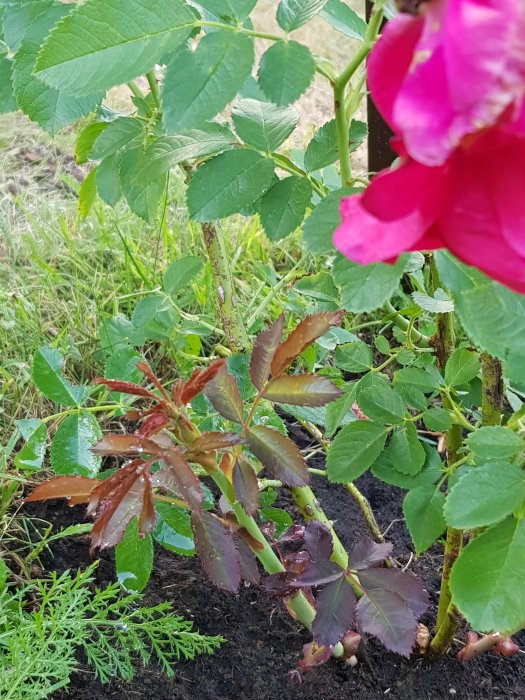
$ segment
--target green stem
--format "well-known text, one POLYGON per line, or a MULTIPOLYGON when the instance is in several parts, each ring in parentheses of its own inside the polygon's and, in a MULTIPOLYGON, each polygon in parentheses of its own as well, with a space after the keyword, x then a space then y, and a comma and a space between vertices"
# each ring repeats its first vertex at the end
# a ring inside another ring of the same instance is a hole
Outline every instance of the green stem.
POLYGON ((392 317, 388 319, 406 333, 410 330, 410 341, 420 347, 426 348, 430 347, 430 339, 426 336, 412 327, 410 321, 403 317, 389 301, 384 306, 385 311, 392 317))
POLYGON ((335 80, 335 84, 345 86, 349 81, 363 62, 367 57, 377 37, 380 30, 383 17, 383 10, 378 8, 374 12, 370 18, 367 30, 363 41, 358 50, 347 65, 335 80))
POLYGON ((259 305, 246 321, 246 327, 249 329, 256 320, 260 318, 272 300, 281 290, 289 282, 295 279, 297 276, 296 272, 310 255, 307 253, 302 256, 286 275, 283 276, 280 281, 273 286, 265 298, 264 298, 259 305))
POLYGON ((155 104, 158 108, 160 105, 160 94, 159 87, 154 70, 147 72, 146 76, 155 104))
POLYGON ((213 28, 231 32, 239 33, 257 38, 265 39, 271 41, 281 41, 286 39, 286 37, 260 31, 247 29, 241 26, 237 26, 211 21, 205 21, 197 20, 194 25, 196 27, 202 27, 213 28))
POLYGON ((346 83, 335 83, 333 87, 334 105, 336 133, 340 166, 340 175, 341 183, 343 187, 352 185, 352 179, 349 146, 349 123, 346 111, 345 97, 346 83))
POLYGON ((378 543, 383 543, 384 539, 383 535, 379 527, 369 502, 368 500, 352 482, 345 483, 345 488, 352 497, 358 506, 372 535, 373 539, 378 543))
POLYGON ((227 255, 222 237, 219 228, 210 223, 204 223, 202 228, 204 243, 210 261, 219 311, 219 315, 227 342, 231 350, 235 352, 248 352, 251 347, 246 329, 238 310, 233 285, 233 280, 227 255))
POLYGON ((93 413, 98 412, 113 411, 122 408, 122 404, 110 404, 112 405, 107 405, 87 407, 81 407, 69 409, 62 411, 58 413, 47 416, 42 419, 42 423, 47 423, 52 421, 58 419, 71 415, 75 414, 81 412, 79 411, 93 413))
POLYGON ((132 80, 127 83, 127 85, 134 96, 138 98, 144 98, 144 94, 135 81, 132 80))

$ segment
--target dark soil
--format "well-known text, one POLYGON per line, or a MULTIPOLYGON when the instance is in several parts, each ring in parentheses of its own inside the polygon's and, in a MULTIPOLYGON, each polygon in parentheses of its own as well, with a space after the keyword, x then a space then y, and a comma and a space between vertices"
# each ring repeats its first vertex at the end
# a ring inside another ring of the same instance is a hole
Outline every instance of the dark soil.
MULTIPOLYGON (((250 587, 243 588, 238 596, 225 594, 215 589, 205 578, 198 560, 175 556, 159 548, 156 552, 155 571, 146 590, 145 602, 152 604, 169 599, 175 611, 191 619, 202 633, 224 636, 228 641, 211 656, 202 656, 192 663, 181 662, 176 668, 175 677, 169 680, 153 666, 139 672, 132 685, 117 680, 104 687, 94 679, 91 671, 83 669, 73 677, 68 693, 57 693, 57 700, 139 699, 172 700, 280 700, 378 700, 382 698, 405 700, 442 699, 446 698, 506 700, 525 697, 525 657, 521 654, 509 659, 487 654, 464 665, 455 658, 460 643, 444 658, 431 666, 418 657, 408 660, 388 652, 370 638, 359 653, 359 664, 354 669, 334 660, 304 675, 300 685, 287 677, 300 658, 302 645, 309 641, 308 634, 290 618, 279 602, 250 587)), ((402 520, 401 503, 404 492, 365 475, 356 483, 372 504, 382 529, 389 527, 387 538, 393 542, 395 558, 423 579, 431 595, 432 605, 424 622, 430 624, 435 617, 441 551, 437 545, 417 560, 410 559, 411 542, 402 520)), ((313 486, 325 511, 335 522, 335 528, 347 547, 367 531, 356 505, 342 487, 326 484, 322 478, 316 477, 313 486)), ((60 541, 54 547, 54 558, 46 562, 48 569, 73 569, 90 560, 87 542, 77 539, 60 541)), ((69 510, 60 503, 50 503, 39 509, 39 516, 64 524, 82 516, 82 509, 69 510)), ((112 581, 114 575, 111 554, 104 554, 96 572, 99 585, 112 581)), ((514 637, 524 647, 524 632, 514 637)))

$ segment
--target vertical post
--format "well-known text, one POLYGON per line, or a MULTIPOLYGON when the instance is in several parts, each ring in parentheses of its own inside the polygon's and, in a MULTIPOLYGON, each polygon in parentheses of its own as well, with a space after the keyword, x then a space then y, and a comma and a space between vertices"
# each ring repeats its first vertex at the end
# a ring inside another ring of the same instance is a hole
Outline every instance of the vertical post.
MULTIPOLYGON (((368 142, 368 168, 370 172, 377 172, 390 166, 396 157, 396 155, 389 145, 389 141, 393 133, 381 116, 375 106, 368 93, 367 100, 368 142)), ((366 0, 366 19, 369 20, 373 9, 373 4, 372 0, 366 0)))

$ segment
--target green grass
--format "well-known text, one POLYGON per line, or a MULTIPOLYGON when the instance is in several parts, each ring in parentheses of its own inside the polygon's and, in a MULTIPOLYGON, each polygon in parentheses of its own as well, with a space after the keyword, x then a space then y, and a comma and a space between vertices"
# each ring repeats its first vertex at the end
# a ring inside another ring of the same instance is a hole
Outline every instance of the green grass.
MULTIPOLYGON (((186 255, 205 255, 199 226, 186 221, 183 187, 174 175, 171 180, 169 204, 164 224, 147 225, 131 213, 123 202, 114 210, 98 201, 87 219, 81 221, 76 210, 77 181, 70 175, 73 134, 64 134, 55 146, 40 130, 20 118, 4 117, 0 125, 5 135, 1 160, 0 250, 0 445, 5 445, 13 431, 16 418, 48 416, 53 407, 33 388, 30 371, 32 355, 41 344, 54 345, 67 355, 67 375, 78 382, 85 383, 102 371, 98 335, 99 320, 104 314, 130 313, 139 298, 160 288, 163 273, 171 261, 186 255), (39 150, 45 155, 44 161, 27 163, 21 159, 20 150, 39 150), (5 190, 9 183, 17 185, 18 193, 14 196, 5 190), (56 174, 49 176, 49 162, 56 163, 56 174)), ((234 270, 238 300, 246 319, 253 319, 254 313, 279 280, 299 261, 297 276, 316 269, 315 260, 301 260, 298 236, 277 244, 269 244, 255 219, 236 217, 223 224, 229 258, 234 270)), ((206 318, 210 325, 217 325, 214 303, 215 296, 211 276, 207 269, 179 300, 183 313, 206 318)), ((173 345, 167 342, 146 349, 153 364, 163 359, 174 360, 173 345)), ((288 298, 288 290, 285 284, 263 312, 263 320, 288 298)), ((205 344, 206 350, 222 339, 215 334, 205 344)))

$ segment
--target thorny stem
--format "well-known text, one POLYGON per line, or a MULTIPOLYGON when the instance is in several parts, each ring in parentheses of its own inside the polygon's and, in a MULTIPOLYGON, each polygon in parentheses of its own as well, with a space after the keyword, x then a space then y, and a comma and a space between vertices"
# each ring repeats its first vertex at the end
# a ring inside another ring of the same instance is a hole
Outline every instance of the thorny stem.
POLYGON ((153 98, 156 106, 159 107, 160 105, 160 94, 159 87, 154 70, 147 72, 146 76, 151 92, 153 98))
POLYGON ((219 228, 210 223, 203 223, 202 228, 204 243, 210 262, 211 266, 220 318, 228 345, 233 352, 248 352, 251 348, 247 332, 238 309, 235 295, 232 275, 223 240, 219 228))
MULTIPOLYGON (((264 536, 253 517, 248 516, 240 504, 236 501, 232 486, 224 473, 217 469, 211 475, 217 485, 228 501, 240 525, 245 528, 252 537, 260 543, 261 549, 253 551, 268 574, 284 572, 285 568, 264 536)), ((311 627, 315 614, 315 610, 311 604, 300 591, 290 600, 290 606, 300 622, 308 628, 311 627)))
MULTIPOLYGON (((449 527, 447 530, 437 617, 436 624, 436 632, 430 644, 429 651, 429 657, 436 658, 445 653, 452 641, 458 625, 457 614, 451 600, 451 594, 449 582, 452 568, 460 552, 463 541, 463 532, 449 527)), ((438 368, 443 371, 447 361, 455 346, 454 317, 452 313, 438 314, 437 323, 437 331, 434 343, 438 368)), ((448 467, 455 465, 458 460, 457 454, 462 445, 462 428, 458 425, 453 425, 446 434, 447 462, 448 467)), ((454 404, 446 393, 443 399, 443 404, 446 409, 453 410, 454 404)))
POLYGON ((499 425, 501 421, 503 398, 503 389, 502 366, 500 361, 486 353, 481 354, 482 380, 482 426, 492 426, 499 425))

